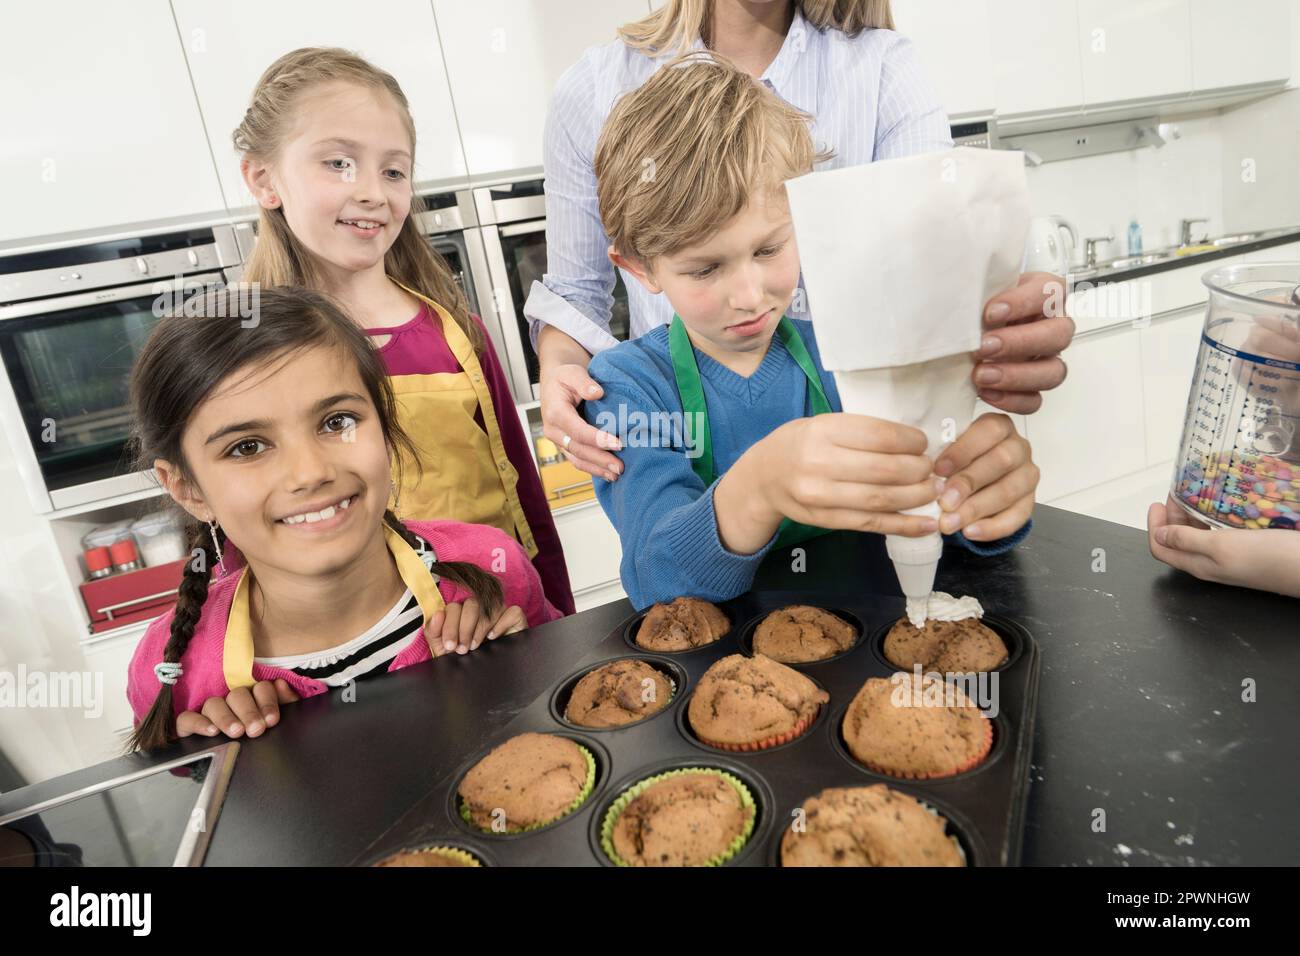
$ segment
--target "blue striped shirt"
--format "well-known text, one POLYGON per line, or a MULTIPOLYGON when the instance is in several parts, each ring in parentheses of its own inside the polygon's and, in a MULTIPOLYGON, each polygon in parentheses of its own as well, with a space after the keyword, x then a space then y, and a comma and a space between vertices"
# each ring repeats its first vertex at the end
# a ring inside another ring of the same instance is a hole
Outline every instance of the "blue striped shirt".
MULTIPOLYGON (((618 41, 588 49, 557 83, 544 131, 544 166, 547 215, 547 272, 541 282, 534 282, 524 307, 534 347, 541 323, 551 324, 573 337, 593 355, 616 344, 609 327, 616 272, 606 253, 610 242, 600 221, 593 164, 596 141, 617 97, 639 86, 672 56, 651 57, 618 41)), ((813 139, 819 149, 831 148, 836 155, 817 169, 829 169, 951 148, 949 121, 921 71, 911 42, 893 30, 873 29, 852 37, 832 28, 820 30, 808 25, 797 7, 781 49, 760 80, 789 103, 813 116, 813 139)), ((664 295, 652 295, 625 273, 632 339, 670 320, 674 311, 664 295)))

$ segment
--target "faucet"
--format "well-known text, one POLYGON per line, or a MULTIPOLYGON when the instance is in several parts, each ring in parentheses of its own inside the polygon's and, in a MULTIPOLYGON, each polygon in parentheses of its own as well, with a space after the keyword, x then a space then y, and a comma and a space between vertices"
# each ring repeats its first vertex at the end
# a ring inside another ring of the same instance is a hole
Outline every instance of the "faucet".
POLYGON ((1105 235, 1107 236, 1089 237, 1085 238, 1085 264, 1089 267, 1093 267, 1097 266, 1096 249, 1097 244, 1104 242, 1111 242, 1115 239, 1113 235, 1105 235))
POLYGON ((1189 219, 1180 219, 1180 246, 1188 246, 1192 244, 1191 235, 1192 226, 1195 224, 1208 222, 1209 220, 1205 218, 1193 218, 1189 219))

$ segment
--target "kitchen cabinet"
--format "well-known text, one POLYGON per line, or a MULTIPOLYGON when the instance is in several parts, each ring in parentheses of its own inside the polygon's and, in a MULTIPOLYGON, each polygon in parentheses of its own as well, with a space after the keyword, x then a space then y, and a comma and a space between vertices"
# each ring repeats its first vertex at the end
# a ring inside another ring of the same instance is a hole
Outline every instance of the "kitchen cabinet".
POLYGON ((913 41, 924 73, 937 92, 940 102, 950 118, 993 115, 995 103, 994 78, 991 52, 989 11, 986 0, 965 0, 955 3, 944 0, 894 0, 892 8, 896 29, 913 41))
POLYGON ((417 134, 415 181, 417 188, 454 188, 465 185, 466 171, 433 12, 425 0, 386 0, 374 16, 361 16, 354 0, 284 0, 272 4, 251 0, 212 3, 201 0, 175 0, 177 25, 228 204, 232 210, 251 210, 255 204, 240 175, 238 154, 230 141, 234 130, 243 117, 258 78, 276 58, 295 49, 310 46, 337 46, 356 52, 397 79, 410 105, 417 134))
POLYGON ((537 169, 542 165, 542 130, 556 81, 590 46, 614 41, 619 25, 645 17, 651 10, 646 0, 481 0, 432 0, 440 35, 470 177, 537 169))
POLYGON ((1077 4, 1076 0, 988 0, 996 108, 1000 116, 1080 109, 1083 103, 1083 86, 1077 4))
POLYGON ((1041 410, 1027 417, 1026 427, 1035 460, 1042 472, 1036 500, 1049 503, 1054 499, 1119 477, 1142 468, 1147 460, 1144 430, 1142 368, 1138 329, 1128 325, 1077 338, 1062 356, 1070 369, 1063 385, 1047 393, 1041 410))
POLYGON ((592 500, 563 510, 555 514, 555 524, 562 544, 576 606, 579 611, 625 597, 620 577, 621 543, 617 533, 597 501, 592 500))
POLYGON ((1159 98, 1187 94, 1192 88, 1191 42, 1189 0, 1078 0, 1078 38, 1082 68, 1084 101, 1087 105, 1159 98))
POLYGON ((131 733, 134 723, 134 715, 127 696, 128 669, 135 650, 151 622, 142 623, 89 639, 82 644, 87 671, 103 675, 103 712, 100 726, 114 734, 114 738, 106 737, 101 745, 110 750, 131 733))
POLYGON ((7 5, 3 30, 10 39, 0 60, 0 89, 4 89, 5 146, 0 151, 0 242, 179 217, 224 216, 225 207, 178 40, 171 9, 166 0, 144 0, 130 6, 51 0, 42 3, 7 5))
POLYGON ((1196 91, 1266 82, 1284 81, 1291 75, 1293 3, 1288 0, 1243 0, 1230 4, 1217 0, 1190 0, 1191 55, 1193 87, 1196 91))
POLYGON ((1194 375, 1205 311, 1204 306, 1196 306, 1168 315, 1152 319, 1150 327, 1139 329, 1142 370, 1143 402, 1146 442, 1146 465, 1151 466, 1170 462, 1176 457, 1183 428, 1189 390, 1194 375))

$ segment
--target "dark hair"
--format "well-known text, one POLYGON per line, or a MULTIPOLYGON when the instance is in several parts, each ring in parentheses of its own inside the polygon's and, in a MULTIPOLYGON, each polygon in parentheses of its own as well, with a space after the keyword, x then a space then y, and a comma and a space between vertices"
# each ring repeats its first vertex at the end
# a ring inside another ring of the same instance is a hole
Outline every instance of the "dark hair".
MULTIPOLYGON (((156 458, 173 463, 187 482, 194 479, 181 448, 184 432, 195 411, 220 384, 239 371, 321 346, 337 349, 353 361, 374 406, 385 441, 397 455, 399 476, 404 456, 419 465, 415 447, 397 421, 397 405, 385 369, 364 333, 337 303, 323 293, 289 285, 271 289, 255 286, 238 286, 199 293, 157 324, 140 352, 131 373, 130 394, 133 417, 132 445, 139 469, 152 471, 156 458)), ((179 663, 199 621, 217 554, 207 526, 185 513, 186 535, 191 556, 183 575, 162 661, 179 663)), ((171 685, 162 684, 153 705, 130 738, 127 749, 154 749, 176 738, 171 685)), ((500 581, 490 573, 467 562, 436 562, 433 572, 469 590, 486 609, 497 610, 504 600, 500 581)), ((415 548, 419 539, 388 509, 383 521, 415 548)), ((225 530, 217 530, 221 545, 225 545, 225 530)))

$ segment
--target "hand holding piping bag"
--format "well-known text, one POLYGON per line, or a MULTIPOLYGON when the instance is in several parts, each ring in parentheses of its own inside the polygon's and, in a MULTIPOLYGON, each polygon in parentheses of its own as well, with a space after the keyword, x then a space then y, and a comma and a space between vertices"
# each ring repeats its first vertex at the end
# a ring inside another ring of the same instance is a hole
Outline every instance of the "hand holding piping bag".
MULTIPOLYGON (((962 148, 806 175, 786 182, 815 332, 825 367, 833 371, 844 410, 915 425, 925 432, 938 476, 951 479, 960 507, 942 531, 974 525, 971 535, 992 541, 1029 511, 1038 472, 1005 416, 985 416, 971 426, 977 396, 972 367, 984 335, 980 316, 1016 286, 1031 212, 1022 156, 1012 153, 962 148), (844 229, 843 223, 869 223, 871 228, 844 229), (938 452, 957 431, 957 439, 941 456, 938 452)), ((887 535, 887 547, 906 597, 919 599, 931 593, 943 543, 938 533, 919 538, 887 535)), ((913 510, 940 519, 942 504, 913 510)))

